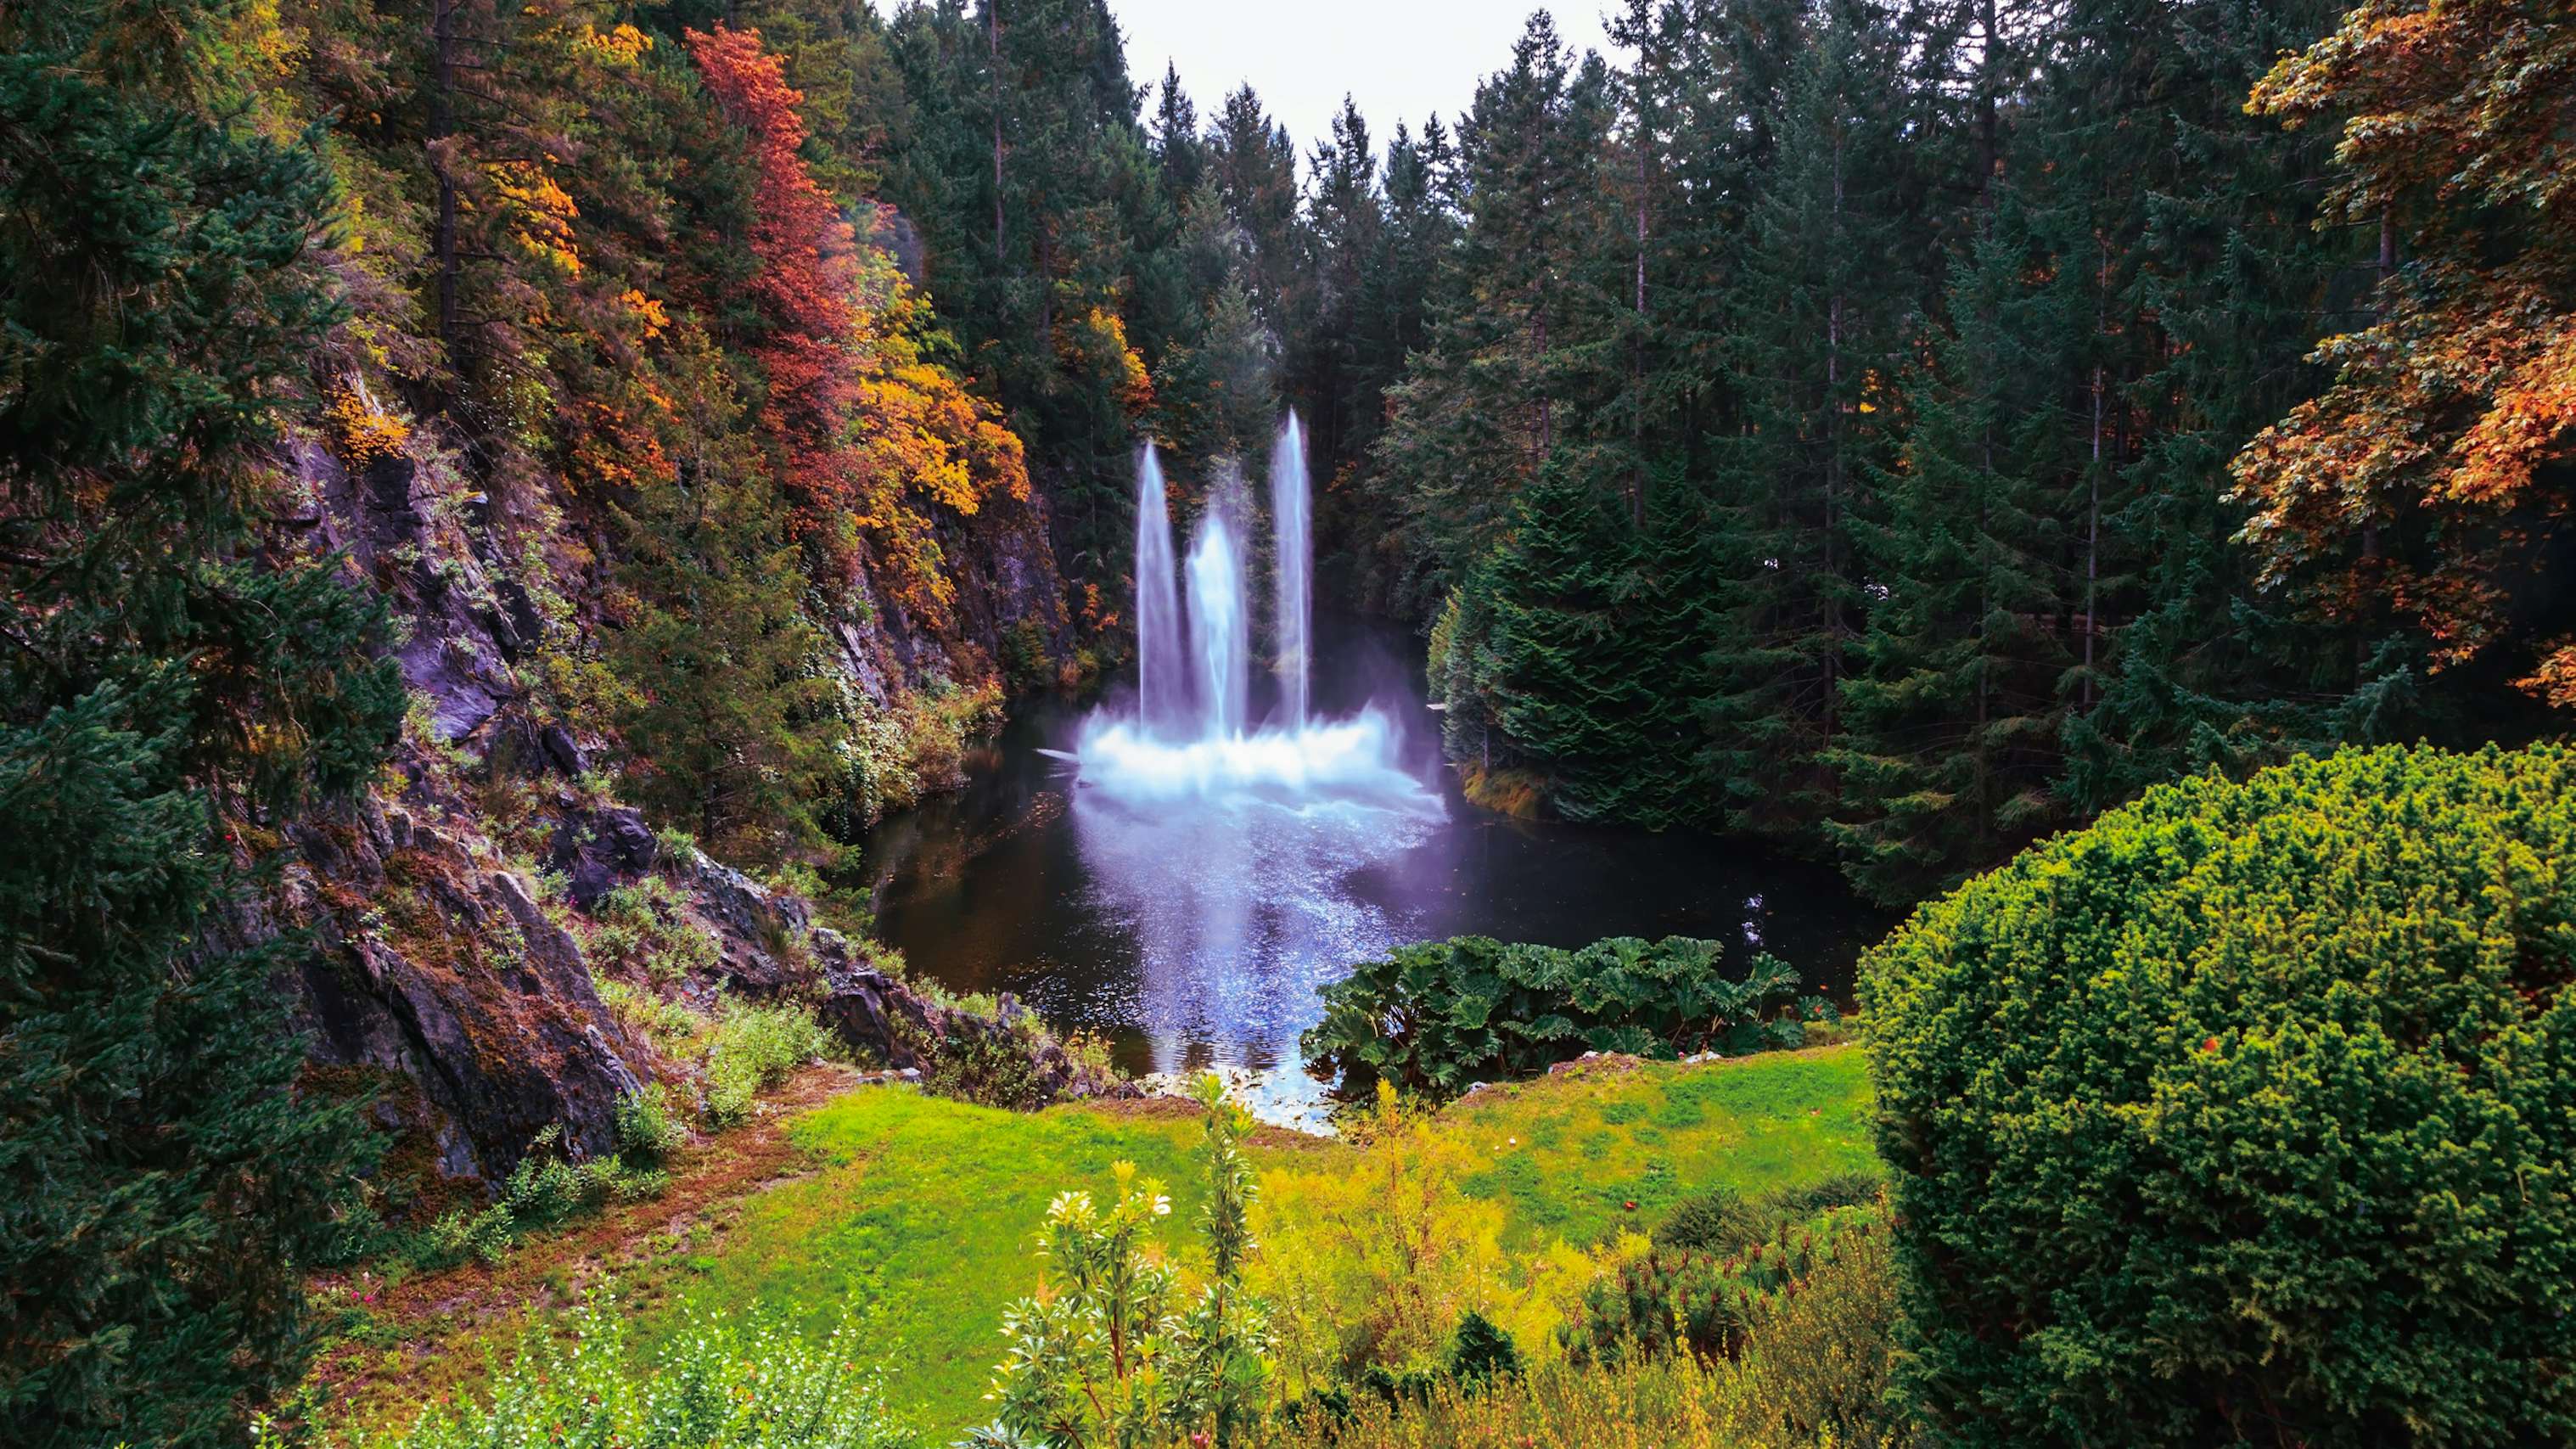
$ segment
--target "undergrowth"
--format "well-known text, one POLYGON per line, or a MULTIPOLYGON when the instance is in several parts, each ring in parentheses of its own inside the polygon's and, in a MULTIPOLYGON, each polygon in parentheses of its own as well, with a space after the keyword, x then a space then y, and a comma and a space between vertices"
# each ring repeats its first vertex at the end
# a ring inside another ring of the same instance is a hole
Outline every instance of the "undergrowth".
MULTIPOLYGON (((916 1429, 886 1402, 886 1374, 862 1316, 846 1309, 840 1325, 819 1338, 794 1332, 769 1315, 740 1320, 720 1312, 694 1317, 646 1360, 631 1347, 626 1315, 605 1289, 571 1313, 565 1334, 531 1331, 484 1392, 450 1403, 432 1404, 401 1428, 324 1440, 329 1449, 499 1449, 503 1446, 565 1445, 612 1449, 906 1449, 920 1443, 916 1429)), ((284 1449, 287 1439, 265 1425, 253 1441, 264 1449, 284 1449)))

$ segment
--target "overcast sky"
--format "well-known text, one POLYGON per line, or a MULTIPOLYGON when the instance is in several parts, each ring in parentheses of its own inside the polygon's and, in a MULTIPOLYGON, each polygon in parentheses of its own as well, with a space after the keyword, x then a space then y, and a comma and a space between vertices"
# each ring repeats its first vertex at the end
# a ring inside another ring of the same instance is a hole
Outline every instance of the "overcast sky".
MULTIPOLYGON (((1203 125, 1219 109, 1223 96, 1248 80, 1274 118, 1288 128, 1302 164, 1328 129, 1347 92, 1357 103, 1379 152, 1400 118, 1418 133, 1424 117, 1435 112, 1451 123, 1469 106, 1478 80, 1508 63, 1511 47, 1537 0, 1109 0, 1124 34, 1131 73, 1139 84, 1159 85, 1167 60, 1177 64, 1183 88, 1196 102, 1203 125)), ((1587 48, 1609 51, 1600 16, 1611 0, 1560 0, 1548 5, 1560 33, 1578 54, 1587 48)))

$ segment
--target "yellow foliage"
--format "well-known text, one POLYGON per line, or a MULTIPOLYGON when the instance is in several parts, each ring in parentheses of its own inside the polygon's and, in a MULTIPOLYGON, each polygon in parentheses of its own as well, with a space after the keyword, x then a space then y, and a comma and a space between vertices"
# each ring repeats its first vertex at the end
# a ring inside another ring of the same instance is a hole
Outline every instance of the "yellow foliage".
POLYGON ((1688 1354, 1632 1358, 1621 1366, 1577 1368, 1561 1360, 1533 1365, 1521 1379, 1473 1389, 1451 1383, 1435 1386, 1426 1402, 1390 1404, 1361 1395, 1355 1422, 1313 1424, 1280 1437, 1279 1449, 1330 1444, 1337 1449, 1790 1449, 1892 1449, 1914 1442, 1902 1415, 1889 1405, 1890 1337, 1898 1315, 1894 1279, 1884 1233, 1858 1236, 1789 1294, 1776 1295, 1757 1310, 1740 1355, 1704 1365, 1688 1354))
POLYGON ((511 238, 537 257, 571 276, 579 276, 582 266, 572 223, 580 215, 577 205, 551 174, 531 160, 511 160, 492 164, 484 168, 507 214, 511 238))
POLYGON ((1119 313, 1096 305, 1060 324, 1055 342, 1060 356, 1073 365, 1102 371, 1114 380, 1121 404, 1132 418, 1152 408, 1154 397, 1150 376, 1139 353, 1130 345, 1119 313))
POLYGON ((947 628, 955 593, 927 508, 943 508, 973 518, 996 493, 1024 503, 1031 496, 1024 449, 993 403, 970 392, 956 373, 925 358, 922 335, 929 322, 928 305, 884 253, 870 249, 862 255, 854 317, 859 331, 857 394, 859 473, 864 485, 856 524, 869 535, 886 582, 906 608, 934 629, 947 628))
POLYGON ((324 424, 332 451, 348 466, 359 469, 400 452, 411 436, 408 424, 378 408, 361 379, 330 390, 324 409, 324 424))
POLYGON ((630 288, 621 293, 620 300, 637 318, 642 325, 643 335, 647 340, 659 337, 669 324, 669 318, 661 302, 648 296, 639 289, 630 288))
POLYGON ((1467 1197, 1459 1181, 1480 1166, 1470 1145, 1401 1107, 1383 1084, 1376 1111, 1349 1134, 1361 1145, 1359 1159, 1342 1170, 1266 1172, 1255 1208, 1255 1235, 1264 1247, 1254 1267, 1255 1286, 1272 1305, 1281 1370, 1299 1388, 1321 1387, 1374 1364, 1396 1369, 1440 1364, 1461 1314, 1476 1309, 1520 1339, 1527 1337, 1530 1293, 1515 1287, 1513 1267, 1500 1243, 1504 1212, 1498 1203, 1467 1197))
POLYGON ((1546 781, 1532 772, 1516 769, 1486 769, 1472 761, 1460 765, 1462 791, 1469 800, 1482 808, 1521 819, 1540 819, 1546 796, 1546 781))
POLYGON ((630 23, 620 23, 604 34, 585 21, 576 43, 604 60, 623 66, 633 66, 653 44, 651 37, 630 23))

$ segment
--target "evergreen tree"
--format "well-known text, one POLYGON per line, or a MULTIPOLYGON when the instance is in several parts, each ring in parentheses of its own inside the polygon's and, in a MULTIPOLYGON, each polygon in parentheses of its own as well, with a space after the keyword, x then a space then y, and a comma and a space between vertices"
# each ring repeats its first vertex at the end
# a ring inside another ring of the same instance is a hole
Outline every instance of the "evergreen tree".
MULTIPOLYGON (((1137 243, 1171 234, 1170 197, 1139 113, 1140 92, 1130 81, 1116 24, 1103 0, 940 0, 901 9, 888 24, 887 38, 910 128, 889 138, 883 196, 922 229, 929 293, 957 339, 977 388, 998 400, 1049 484, 1060 560, 1073 573, 1105 582, 1124 558, 1135 424, 1152 403, 1147 378, 1161 358, 1142 352, 1129 328, 1139 278, 1154 276, 1137 243)), ((1177 325, 1168 310, 1152 319, 1156 327, 1177 325)))
POLYGON ((1448 646, 1464 689, 1451 692, 1450 710, 1483 723, 1492 731, 1477 762, 1480 770, 1520 770, 1536 777, 1546 800, 1570 819, 1616 819, 1627 800, 1651 693, 1625 596, 1634 568, 1635 540, 1591 482, 1566 468, 1543 469, 1515 506, 1509 539, 1460 589, 1462 626, 1448 646))
POLYGON ((2059 684, 2068 666, 2065 498, 2080 468, 2062 403, 2070 342, 2065 288, 2028 284, 2043 249, 2007 189, 1998 195, 1988 229, 1951 283, 1951 326, 1933 367, 1911 390, 1912 431, 1898 469, 1878 479, 1886 517, 1868 536, 1870 615, 1858 648, 1864 669, 1843 683, 1846 731, 1821 757, 1843 782, 1842 805, 1825 827, 1855 884, 1874 899, 1900 904, 1954 880, 2045 828, 2058 814, 2051 788, 2064 709, 2059 684))
POLYGON ((231 6, 168 4, 141 18, 124 7, 80 2, 0 15, 0 390, 0 821, 0 1250, 0 1414, 12 1443, 41 1446, 238 1444, 245 1412, 297 1380, 312 1346, 303 1279, 346 1233, 348 1198, 371 1150, 356 1116, 298 1091, 299 1051, 272 980, 296 955, 292 938, 241 945, 252 890, 239 835, 252 821, 273 830, 372 780, 399 723, 402 695, 379 649, 384 618, 340 587, 337 560, 310 556, 268 522, 290 504, 273 467, 278 415, 335 313, 308 258, 333 197, 314 155, 215 118, 244 62, 227 50, 231 6))
POLYGON ((1894 381, 1903 367, 1908 328, 1920 317, 1920 280, 1893 265, 1905 219, 1881 210, 1904 194, 1902 139, 1886 98, 1899 82, 1898 32, 1873 5, 1836 4, 1797 66, 1780 119, 1776 164, 1753 211, 1726 356, 1726 386, 1741 402, 1748 425, 1714 446, 1725 517, 1716 530, 1726 553, 1713 636, 1712 767, 1728 793, 1727 818, 1737 828, 1801 838, 1833 809, 1837 784, 1819 757, 1841 734, 1841 690, 1867 609, 1858 543, 1872 481, 1892 463, 1904 419, 1894 381))
POLYGON ((2099 705, 2069 718, 2067 794, 2087 813, 2113 805, 2151 784, 2211 767, 2239 772, 2303 749, 2391 738, 2410 728, 2420 677, 2405 639, 2361 619, 2338 625, 2279 592, 2256 588, 2254 555, 2235 541, 2248 510, 2224 497, 2227 458, 2317 384, 2303 356, 2333 310, 2357 299, 2354 237, 2311 225, 2307 209, 2282 199, 2309 195, 2328 166, 2331 137, 2283 132, 2244 110, 2243 95, 2275 56, 2319 33, 2332 18, 2332 5, 2264 6, 2217 0, 2169 9, 2105 3, 2077 7, 2041 126, 2055 173, 2107 203, 2104 290, 2127 347, 2097 365, 2111 471, 2126 471, 2104 516, 2104 548, 2126 555, 2134 587, 2103 590, 2097 637, 2108 650, 2099 705))
POLYGON ((1349 99, 1333 120, 1331 139, 1318 144, 1312 156, 1313 191, 1308 205, 1307 229, 1312 255, 1311 316, 1295 389, 1305 403, 1312 452, 1327 477, 1375 437, 1379 398, 1402 363, 1371 345, 1375 340, 1361 326, 1361 310, 1371 302, 1370 273, 1381 264, 1386 218, 1369 128, 1349 99))
POLYGON ((1269 117, 1254 90, 1247 84, 1227 95, 1206 139, 1210 173, 1244 247, 1246 285, 1258 315, 1283 337, 1295 331, 1306 303, 1307 260, 1300 222, 1296 151, 1285 129, 1269 117))
POLYGON ((632 764, 626 775, 640 802, 668 819, 686 821, 707 848, 733 858, 772 862, 820 843, 815 807, 832 772, 833 703, 813 664, 824 643, 801 609, 802 579, 795 546, 778 534, 779 499, 747 458, 681 468, 670 480, 641 488, 630 507, 620 508, 620 581, 636 601, 605 644, 611 667, 635 692, 618 725, 632 764))
POLYGON ((1593 182, 1603 123, 1598 67, 1582 72, 1542 11, 1515 44, 1512 64, 1484 81, 1460 133, 1458 170, 1465 217, 1430 306, 1425 347, 1403 383, 1389 392, 1389 420, 1375 455, 1377 486, 1392 491, 1404 513, 1411 597, 1436 600, 1495 546, 1511 516, 1513 501, 1577 420, 1568 416, 1555 383, 1560 350, 1584 339, 1572 320, 1578 294, 1567 282, 1595 259, 1600 192, 1593 182))

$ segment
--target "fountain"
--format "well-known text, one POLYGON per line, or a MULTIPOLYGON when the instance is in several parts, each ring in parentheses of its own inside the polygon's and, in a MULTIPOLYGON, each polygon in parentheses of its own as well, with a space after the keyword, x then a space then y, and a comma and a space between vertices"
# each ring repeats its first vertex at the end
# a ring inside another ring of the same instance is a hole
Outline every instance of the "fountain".
POLYGON ((1283 718, 1290 731, 1304 728, 1310 709, 1311 555, 1308 512, 1310 487, 1301 422, 1292 410, 1279 434, 1271 456, 1270 480, 1276 536, 1275 596, 1278 667, 1283 689, 1283 718))
POLYGON ((1789 875, 1732 845, 1588 830, 1495 829, 1444 810, 1426 729, 1406 741, 1398 721, 1430 721, 1411 697, 1405 643, 1368 630, 1317 630, 1310 618, 1309 476, 1302 427, 1291 417, 1279 431, 1266 494, 1217 478, 1207 507, 1179 516, 1157 452, 1140 451, 1136 479, 1138 692, 1082 717, 1030 718, 1027 749, 961 797, 871 834, 872 849, 912 863, 908 885, 880 885, 878 921, 928 975, 961 992, 1012 989, 1052 1020, 1108 1030, 1131 1068, 1170 1073, 1218 1064, 1240 1074, 1248 1105, 1267 1120, 1313 1127, 1323 1116, 1325 1086, 1299 1070, 1299 1036, 1321 1013, 1316 989, 1403 943, 1468 932, 1565 944, 1625 933, 1729 935, 1800 960, 1850 950, 1843 937, 1865 921, 1832 874, 1789 875))
POLYGON ((1173 547, 1164 476, 1155 446, 1150 441, 1144 446, 1138 470, 1139 491, 1135 550, 1137 589, 1136 613, 1139 642, 1139 712, 1141 725, 1152 733, 1180 729, 1189 711, 1188 681, 1181 658, 1181 616, 1175 580, 1173 547))
POLYGON ((1243 606, 1242 567, 1229 528, 1220 511, 1212 507, 1200 522, 1188 561, 1190 628, 1203 725, 1209 738, 1226 739, 1241 733, 1248 705, 1248 623, 1243 606))
POLYGON ((1068 753, 1082 787, 1112 799, 1168 805, 1188 798, 1238 807, 1256 802, 1306 811, 1329 803, 1438 819, 1445 813, 1437 795, 1398 763, 1400 741, 1389 713, 1373 706, 1343 718, 1320 718, 1313 709, 1311 487, 1302 425, 1292 412, 1280 428, 1270 459, 1274 604, 1272 659, 1280 705, 1258 729, 1253 726, 1251 629, 1242 489, 1220 485, 1197 523, 1186 562, 1175 560, 1169 492, 1158 451, 1149 444, 1142 452, 1137 475, 1136 573, 1139 686, 1134 708, 1098 711, 1085 722, 1079 749, 1068 753))

